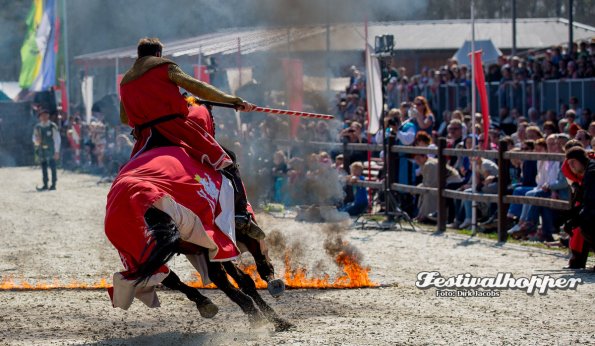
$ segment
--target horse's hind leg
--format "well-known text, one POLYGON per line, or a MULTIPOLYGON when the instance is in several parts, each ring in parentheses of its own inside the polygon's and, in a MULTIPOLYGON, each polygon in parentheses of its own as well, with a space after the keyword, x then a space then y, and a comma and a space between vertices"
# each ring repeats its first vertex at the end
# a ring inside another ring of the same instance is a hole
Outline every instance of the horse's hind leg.
POLYGON ((250 297, 234 287, 229 281, 226 273, 220 262, 207 262, 209 277, 217 287, 221 290, 234 302, 241 308, 244 313, 248 315, 251 326, 255 328, 262 326, 265 321, 260 312, 250 297))
POLYGON ((223 265, 227 273, 236 281, 242 292, 243 292, 252 298, 258 307, 269 321, 273 323, 275 327, 275 331, 285 331, 294 327, 294 325, 280 317, 278 315, 262 298, 257 291, 254 281, 250 276, 239 269, 236 265, 231 262, 224 262, 223 265))
POLYGON ((245 245, 253 257, 260 277, 263 280, 267 282, 267 289, 272 296, 276 298, 280 297, 285 292, 285 283, 280 279, 275 279, 274 274, 274 269, 272 264, 262 250, 259 241, 241 233, 237 235, 237 240, 245 245))
POLYGON ((189 300, 193 301, 196 305, 199 312, 202 317, 207 318, 211 318, 215 316, 218 312, 218 308, 210 299, 203 295, 195 288, 193 288, 183 283, 178 276, 174 272, 170 270, 170 274, 162 281, 162 284, 170 289, 179 291, 185 294, 189 300))

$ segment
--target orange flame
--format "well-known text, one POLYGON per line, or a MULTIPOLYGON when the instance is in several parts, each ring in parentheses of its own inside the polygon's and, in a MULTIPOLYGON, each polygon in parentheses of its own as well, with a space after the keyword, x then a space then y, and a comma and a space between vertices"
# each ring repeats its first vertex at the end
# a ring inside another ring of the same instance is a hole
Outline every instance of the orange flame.
POLYGON ((344 274, 331 281, 330 276, 326 274, 319 278, 308 277, 306 269, 302 268, 292 269, 289 254, 285 255, 285 267, 284 280, 287 286, 291 288, 315 288, 319 289, 338 288, 356 288, 375 287, 379 285, 369 278, 370 267, 362 267, 355 257, 349 255, 345 252, 340 252, 335 259, 336 264, 343 270, 344 274))
MULTIPOLYGON (((337 265, 344 272, 333 280, 327 273, 319 277, 308 276, 307 268, 299 267, 295 269, 291 261, 291 252, 287 251, 284 257, 285 270, 282 276, 288 288, 299 289, 336 289, 375 287, 379 286, 369 278, 370 268, 362 266, 356 257, 345 251, 340 252, 334 260, 337 265)), ((110 287, 111 280, 103 278, 94 283, 90 283, 73 280, 68 283, 60 283, 58 279, 54 279, 52 282, 40 281, 32 283, 24 279, 16 280, 12 277, 5 277, 0 282, 0 291, 19 291, 42 290, 89 289, 104 289, 110 287)), ((255 265, 248 265, 241 269, 253 278, 258 289, 266 289, 267 283, 260 278, 257 272, 255 265)), ((190 287, 212 289, 216 288, 215 284, 204 285, 198 273, 196 273, 196 279, 187 283, 190 287)), ((237 286, 230 277, 230 281, 237 287, 237 286)))
MULTIPOLYGON (((320 277, 309 277, 307 269, 303 268, 293 268, 291 260, 290 252, 286 252, 284 260, 285 270, 282 276, 287 287, 294 289, 337 289, 377 287, 378 285, 369 278, 370 267, 363 267, 358 261, 356 257, 342 250, 335 258, 335 262, 342 270, 344 273, 332 281, 330 275, 325 274, 320 277)), ((260 278, 255 265, 247 265, 241 269, 252 277, 258 289, 266 289, 267 283, 260 278)), ((197 279, 188 283, 189 286, 197 288, 216 288, 212 283, 208 285, 204 286, 200 277, 197 273, 197 279)), ((236 288, 237 284, 230 278, 236 288)))
POLYGON ((5 277, 0 282, 0 291, 9 291, 7 290, 16 291, 43 290, 79 289, 103 289, 111 287, 107 279, 103 278, 97 282, 91 283, 82 282, 75 280, 73 280, 68 283, 61 283, 55 278, 52 282, 40 281, 32 283, 23 279, 16 280, 12 277, 5 277))

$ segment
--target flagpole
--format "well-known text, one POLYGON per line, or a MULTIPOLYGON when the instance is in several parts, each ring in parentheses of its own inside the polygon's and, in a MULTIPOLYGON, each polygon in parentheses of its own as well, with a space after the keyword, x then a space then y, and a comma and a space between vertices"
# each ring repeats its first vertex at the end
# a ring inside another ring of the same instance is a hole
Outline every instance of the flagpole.
POLYGON ((197 69, 198 73, 197 74, 197 78, 198 80, 202 80, 202 45, 199 45, 198 60, 198 64, 197 69))
MULTIPOLYGON (((367 116, 366 114, 367 122, 367 142, 371 144, 370 121, 371 117, 370 116, 371 109, 370 102, 374 102, 374 100, 369 100, 367 97, 367 116)), ((365 46, 366 62, 368 59, 369 50, 368 43, 368 20, 366 14, 365 21, 365 46)), ((368 180, 371 180, 371 151, 368 150, 367 154, 368 164, 368 180)), ((366 87, 371 87, 370 76, 367 76, 367 80, 368 86, 366 87)), ((370 200, 372 196, 372 191, 370 189, 368 193, 369 195, 370 200)), ((327 3, 328 5, 328 0, 327 3)), ((328 70, 327 73, 328 75, 328 70)))
MULTIPOLYGON (((64 56, 65 67, 66 89, 61 92, 66 92, 67 98, 66 97, 67 102, 70 102, 70 86, 69 71, 68 38, 68 23, 66 5, 66 0, 62 0, 63 21, 64 31, 63 35, 64 39, 64 52, 65 58, 64 56)), ((70 115, 70 105, 66 105, 67 112, 66 113, 68 119, 70 115)), ((64 110, 64 105, 62 107, 64 110)))
MULTIPOLYGON (((470 11, 471 15, 471 29, 472 33, 471 48, 471 64, 472 66, 471 70, 472 74, 471 83, 471 88, 472 102, 471 106, 472 128, 472 141, 473 149, 477 149, 476 136, 477 136, 475 124, 476 124, 476 119, 475 115, 476 111, 476 84, 475 77, 476 73, 475 62, 475 19, 474 8, 475 0, 471 0, 471 7, 470 11)), ((472 236, 476 235, 477 231, 476 221, 477 223, 477 203, 474 199, 472 202, 472 236)), ((472 159, 472 194, 475 194, 477 183, 476 170, 477 172, 477 162, 475 158, 472 159)), ((486 140, 485 135, 484 133, 484 140, 486 140)))
POLYGON ((119 59, 117 56, 115 59, 115 92, 118 93, 118 86, 119 88, 118 82, 119 64, 119 59))

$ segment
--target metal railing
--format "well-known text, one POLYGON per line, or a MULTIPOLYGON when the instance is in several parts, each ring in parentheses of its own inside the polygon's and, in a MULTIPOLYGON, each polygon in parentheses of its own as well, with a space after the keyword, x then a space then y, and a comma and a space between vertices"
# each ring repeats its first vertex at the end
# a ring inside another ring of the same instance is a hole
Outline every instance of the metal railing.
MULTIPOLYGON (((489 113, 493 119, 498 119, 499 111, 502 107, 516 108, 522 116, 528 116, 528 111, 532 106, 541 112, 548 110, 559 111, 562 104, 568 104, 570 99, 573 95, 579 99, 580 108, 589 108, 595 111, 595 98, 591 96, 595 91, 595 77, 586 79, 569 79, 536 81, 532 80, 486 83, 490 111, 489 113)), ((396 90, 389 94, 388 105, 397 106, 404 101, 411 101, 417 96, 424 96, 440 121, 443 112, 467 108, 471 102, 471 94, 470 81, 463 83, 444 84, 435 86, 426 85, 422 86, 417 85, 403 90, 396 90)), ((477 112, 482 112, 480 104, 477 112)))

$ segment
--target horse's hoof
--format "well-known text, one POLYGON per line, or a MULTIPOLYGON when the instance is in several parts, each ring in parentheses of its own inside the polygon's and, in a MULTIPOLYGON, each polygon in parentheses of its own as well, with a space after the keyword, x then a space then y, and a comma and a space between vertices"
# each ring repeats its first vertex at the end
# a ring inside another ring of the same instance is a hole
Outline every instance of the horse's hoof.
POLYGON ((267 324, 268 322, 261 312, 259 311, 255 313, 247 316, 250 324, 250 329, 257 329, 261 328, 267 324))
POLYGON ((274 321, 275 332, 282 332, 294 330, 297 329, 295 325, 283 319, 279 318, 274 321))
POLYGON ((277 298, 281 296, 284 292, 285 290, 285 286, 284 282, 280 279, 274 279, 270 281, 269 281, 267 285, 267 288, 272 297, 277 298))
POLYGON ((217 314, 219 310, 217 306, 209 299, 208 298, 203 301, 199 303, 200 302, 196 302, 197 308, 199 311, 200 315, 204 318, 212 318, 217 314))

